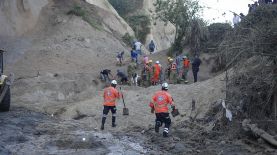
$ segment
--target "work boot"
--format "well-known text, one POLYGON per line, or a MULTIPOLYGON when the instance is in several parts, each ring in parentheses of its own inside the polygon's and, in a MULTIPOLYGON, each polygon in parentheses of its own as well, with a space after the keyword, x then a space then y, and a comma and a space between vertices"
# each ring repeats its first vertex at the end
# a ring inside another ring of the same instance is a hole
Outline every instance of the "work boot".
POLYGON ((167 132, 163 132, 163 137, 168 137, 168 133, 167 132))
POLYGON ((160 121, 156 121, 155 128, 155 132, 158 133, 159 133, 159 127, 162 125, 160 121))
POLYGON ((112 116, 112 127, 116 127, 116 126, 115 122, 116 118, 115 116, 112 116))
POLYGON ((159 133, 159 126, 155 125, 155 132, 158 133, 159 133))
POLYGON ((168 128, 164 128, 163 135, 163 137, 168 137, 168 136, 169 129, 168 128))
POLYGON ((102 121, 101 130, 104 130, 104 126, 106 118, 107 117, 102 117, 102 121))

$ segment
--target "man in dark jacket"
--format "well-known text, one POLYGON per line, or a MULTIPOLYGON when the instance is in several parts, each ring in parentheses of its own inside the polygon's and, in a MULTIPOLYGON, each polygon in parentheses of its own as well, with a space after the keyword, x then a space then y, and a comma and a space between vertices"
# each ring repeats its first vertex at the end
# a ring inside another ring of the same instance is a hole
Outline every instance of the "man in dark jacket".
POLYGON ((101 71, 100 74, 101 79, 105 81, 105 82, 109 82, 112 80, 110 79, 114 77, 113 76, 111 72, 111 70, 107 69, 105 69, 101 71))
POLYGON ((194 78, 194 82, 197 82, 197 75, 199 71, 199 66, 200 66, 202 62, 197 54, 196 56, 195 54, 195 57, 192 63, 192 70, 194 78))
POLYGON ((122 72, 123 71, 117 70, 117 76, 120 80, 121 84, 127 84, 128 82, 128 77, 126 76, 127 75, 122 72))

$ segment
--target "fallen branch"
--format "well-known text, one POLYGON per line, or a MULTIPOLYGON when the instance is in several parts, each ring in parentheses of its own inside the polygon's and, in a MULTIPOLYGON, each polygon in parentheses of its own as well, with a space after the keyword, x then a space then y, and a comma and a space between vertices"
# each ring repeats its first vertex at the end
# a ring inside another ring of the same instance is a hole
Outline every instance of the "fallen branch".
POLYGON ((266 141, 267 142, 276 147, 277 147, 277 141, 274 139, 275 138, 263 130, 258 128, 256 124, 250 124, 251 121, 247 119, 245 119, 244 121, 243 119, 242 125, 244 130, 246 131, 250 131, 254 134, 260 137, 266 141))

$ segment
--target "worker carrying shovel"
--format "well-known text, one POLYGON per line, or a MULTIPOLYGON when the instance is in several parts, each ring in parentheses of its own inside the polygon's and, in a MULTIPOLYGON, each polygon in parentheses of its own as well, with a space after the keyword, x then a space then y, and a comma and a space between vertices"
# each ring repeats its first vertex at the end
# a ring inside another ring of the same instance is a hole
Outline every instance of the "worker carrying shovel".
POLYGON ((160 91, 158 91, 153 95, 152 100, 149 105, 151 108, 151 113, 154 113, 154 110, 156 115, 155 126, 155 132, 159 133, 159 126, 160 128, 163 124, 163 123, 165 124, 163 133, 163 137, 168 137, 169 129, 171 122, 168 109, 168 104, 170 104, 173 111, 172 113, 172 114, 174 117, 179 114, 178 110, 174 108, 176 107, 175 106, 173 102, 173 99, 169 93, 167 92, 168 88, 168 83, 163 83, 162 86, 162 90, 160 91), (175 113, 173 113, 173 112, 177 112, 177 114, 175 113))
POLYGON ((116 127, 115 120, 116 122, 116 100, 121 98, 122 96, 122 95, 116 88, 117 82, 116 80, 112 80, 110 86, 104 89, 104 93, 103 98, 104 96, 104 102, 103 104, 104 106, 102 120, 101 130, 104 130, 104 126, 106 119, 107 116, 110 110, 111 110, 112 114, 112 127, 116 127))

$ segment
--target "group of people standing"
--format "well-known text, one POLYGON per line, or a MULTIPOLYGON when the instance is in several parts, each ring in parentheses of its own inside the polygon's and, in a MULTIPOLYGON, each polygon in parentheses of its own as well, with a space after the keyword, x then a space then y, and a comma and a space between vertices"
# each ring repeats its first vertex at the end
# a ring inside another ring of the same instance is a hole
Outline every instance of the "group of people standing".
POLYGON ((182 56, 180 55, 175 58, 168 57, 167 61, 167 65, 165 69, 163 69, 163 68, 159 61, 156 61, 154 65, 152 60, 148 60, 147 56, 145 56, 144 67, 142 70, 141 74, 143 86, 147 86, 154 85, 167 81, 172 84, 176 84, 181 82, 182 81, 183 81, 188 84, 188 73, 191 67, 194 78, 194 82, 197 82, 199 69, 201 62, 200 58, 197 56, 195 56, 192 62, 191 62, 187 56, 182 56))
POLYGON ((250 13, 254 12, 257 8, 259 6, 267 5, 272 4, 277 4, 277 0, 257 0, 259 1, 255 1, 254 4, 248 4, 248 9, 249 7, 248 13, 250 13))

